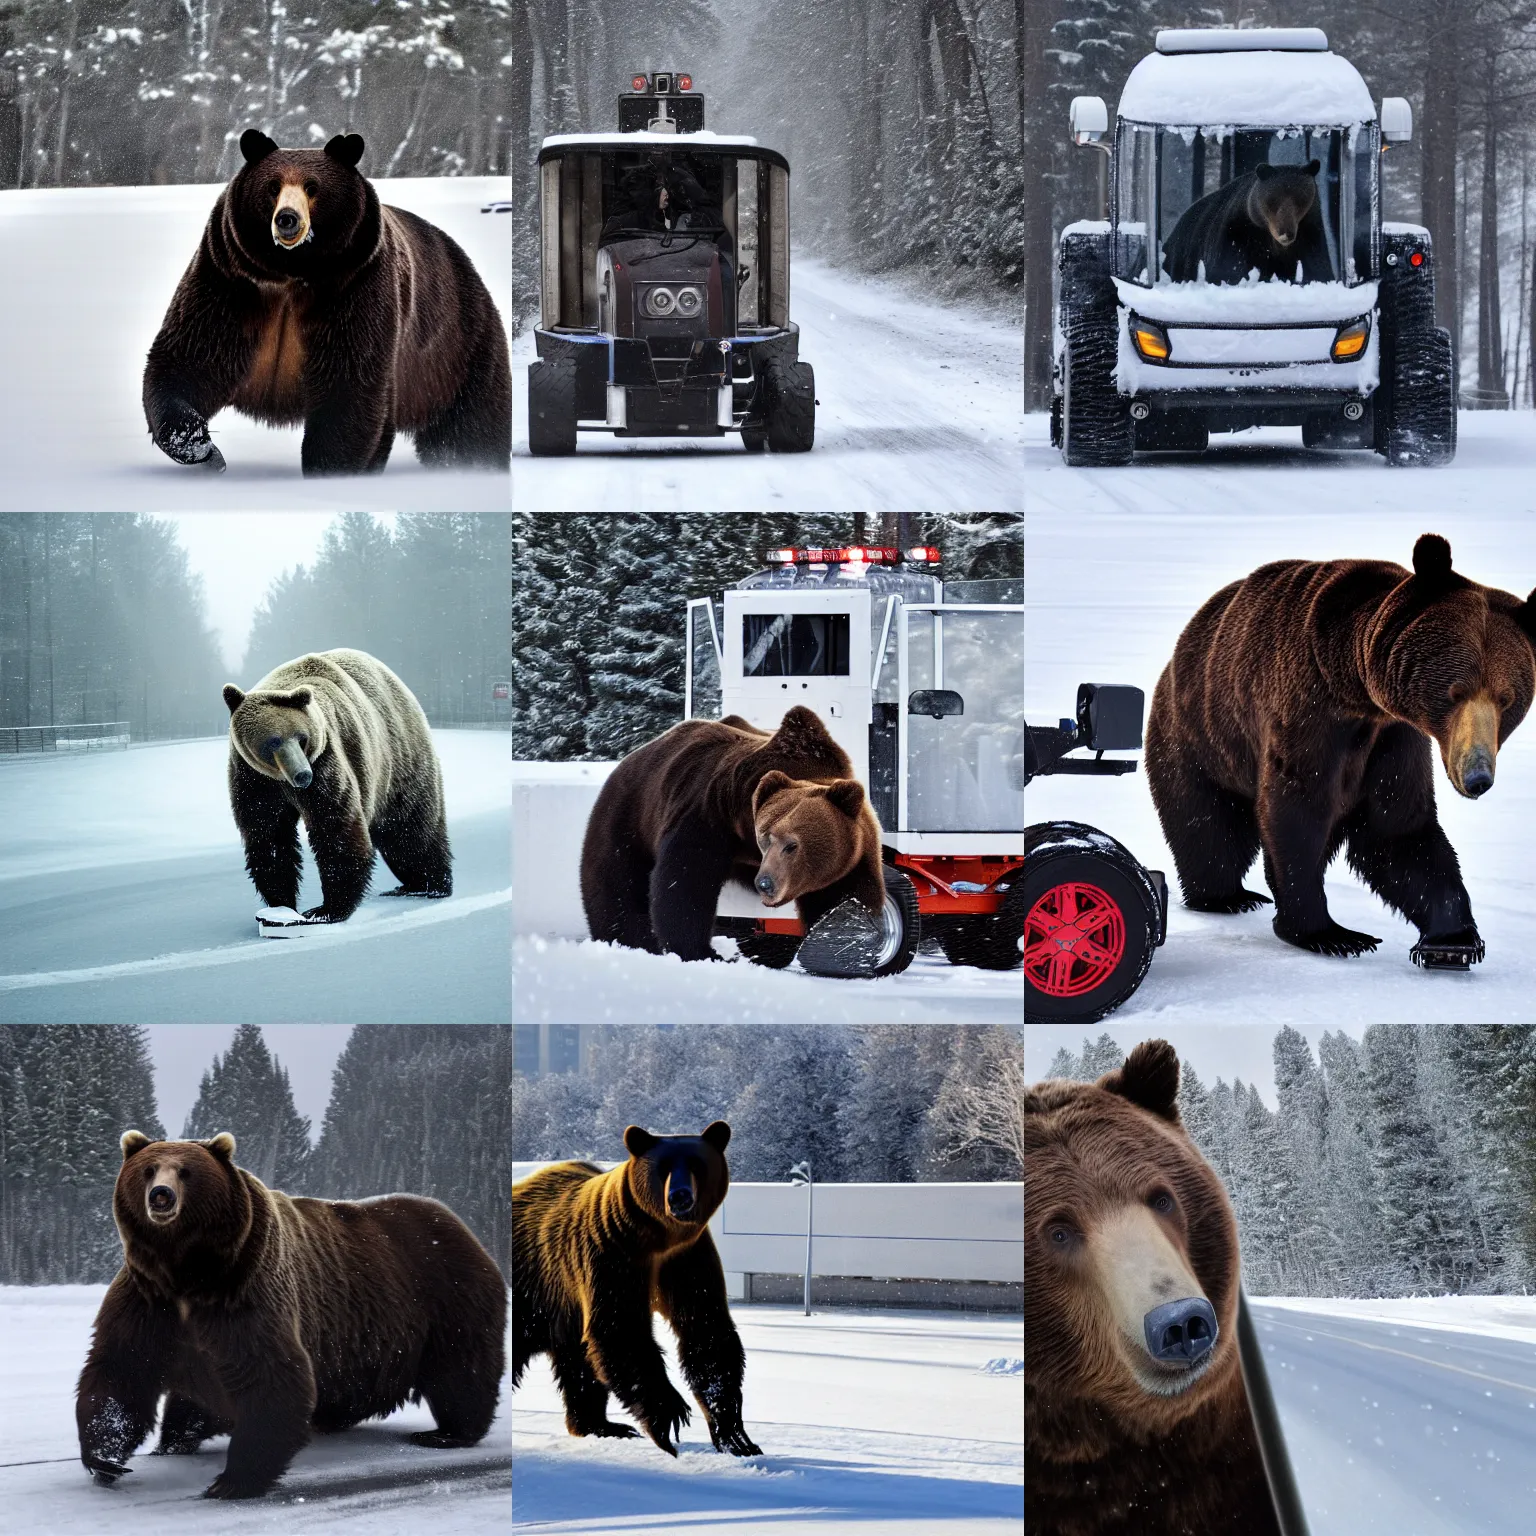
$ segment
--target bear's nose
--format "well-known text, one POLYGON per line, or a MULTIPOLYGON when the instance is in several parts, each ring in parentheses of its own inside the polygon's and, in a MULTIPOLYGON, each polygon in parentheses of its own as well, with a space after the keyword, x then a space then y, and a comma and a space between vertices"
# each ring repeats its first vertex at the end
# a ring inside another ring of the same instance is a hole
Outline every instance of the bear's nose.
POLYGON ((1148 1350, 1155 1359, 1166 1362, 1193 1365, 1214 1346, 1218 1332, 1217 1318, 1211 1305, 1204 1297, 1189 1297, 1161 1305, 1145 1314, 1144 1327, 1148 1350))
POLYGON ((283 207, 275 214, 274 225, 279 234, 286 236, 291 236, 297 232, 300 226, 300 218, 296 210, 290 207, 283 207))
POLYGON ((306 788, 311 784, 313 775, 309 769, 301 769, 292 776, 295 787, 302 789, 306 788))
POLYGON ((1494 769, 1492 760, 1484 748, 1476 748, 1470 756, 1462 774, 1462 787, 1464 794, 1472 798, 1479 798, 1491 788, 1494 782, 1494 769))
POLYGON ((774 891, 774 880, 767 874, 761 872, 755 881, 755 888, 762 896, 771 896, 774 891))
POLYGON ((694 1207, 694 1198, 692 1192, 686 1185, 668 1189, 668 1207, 672 1214, 680 1216, 688 1214, 694 1207))
POLYGON ((169 1186, 157 1185, 150 1190, 148 1197, 148 1203, 151 1210, 160 1213, 164 1213, 173 1209, 176 1203, 176 1194, 169 1186))

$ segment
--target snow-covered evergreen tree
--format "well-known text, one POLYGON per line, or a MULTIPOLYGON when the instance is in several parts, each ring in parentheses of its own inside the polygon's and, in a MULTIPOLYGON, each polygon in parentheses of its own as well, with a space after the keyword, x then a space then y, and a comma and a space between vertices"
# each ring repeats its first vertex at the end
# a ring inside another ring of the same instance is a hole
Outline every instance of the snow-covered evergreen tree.
POLYGON ((203 1074, 197 1099, 188 1114, 182 1134, 185 1139, 206 1139, 226 1130, 236 1135, 236 1161, 270 1187, 305 1194, 310 1153, 310 1121, 295 1110, 288 1073, 269 1051, 258 1025, 239 1025, 228 1050, 203 1074))

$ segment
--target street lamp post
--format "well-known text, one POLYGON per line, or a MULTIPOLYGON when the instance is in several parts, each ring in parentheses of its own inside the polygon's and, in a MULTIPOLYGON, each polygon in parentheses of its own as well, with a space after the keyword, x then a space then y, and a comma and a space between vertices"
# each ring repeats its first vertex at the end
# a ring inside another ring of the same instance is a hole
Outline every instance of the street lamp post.
POLYGON ((807 1190, 807 1211, 806 1254, 804 1270, 804 1316, 810 1316, 811 1305, 812 1247, 813 1217, 813 1181, 810 1161, 807 1159, 791 1167, 791 1184, 804 1184, 807 1190))

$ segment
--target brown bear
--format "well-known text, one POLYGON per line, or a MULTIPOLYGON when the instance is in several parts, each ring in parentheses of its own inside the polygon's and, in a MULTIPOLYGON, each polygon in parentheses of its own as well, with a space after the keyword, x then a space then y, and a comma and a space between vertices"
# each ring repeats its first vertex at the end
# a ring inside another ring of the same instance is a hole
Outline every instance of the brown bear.
POLYGON ((1316 178, 1322 166, 1316 158, 1302 166, 1276 166, 1264 163, 1194 202, 1180 217, 1163 245, 1164 268, 1171 280, 1231 284, 1241 283, 1255 270, 1261 279, 1295 280, 1299 266, 1304 281, 1332 281, 1336 276, 1328 250, 1316 178))
POLYGON ((438 1428, 409 1437, 429 1448, 475 1445, 494 1418, 505 1359, 506 1287, 493 1260, 455 1213, 435 1200, 400 1193, 356 1202, 290 1198, 234 1164, 235 1140, 227 1131, 205 1141, 159 1141, 128 1130, 112 1203, 125 1261, 102 1301, 76 1396, 81 1460, 100 1482, 111 1483, 130 1469, 124 1464, 154 1427, 158 1404, 165 1397, 157 1454, 192 1454, 207 1437, 231 1435, 224 1469, 205 1491, 209 1498, 261 1496, 277 1482, 313 1431, 332 1432, 393 1412, 408 1400, 427 1402, 438 1428))
POLYGON ((707 1225, 730 1185, 724 1152, 732 1132, 718 1120, 697 1136, 658 1136, 631 1124, 623 1134, 629 1160, 605 1173, 589 1163, 567 1162, 545 1167, 512 1187, 513 1389, 531 1357, 548 1354, 565 1403, 567 1430, 574 1436, 635 1437, 635 1428, 607 1420, 607 1400, 611 1391, 660 1448, 676 1456, 675 1438, 692 1411, 670 1382, 651 1327, 653 1311, 668 1320, 678 1340, 679 1364, 706 1420, 714 1447, 739 1456, 762 1455, 742 1421, 743 1348, 729 1311, 722 1267, 707 1225))
POLYGON ((771 734, 737 716, 684 722, 629 754, 615 767, 601 789, 586 828, 581 861, 582 898, 592 938, 696 960, 712 958, 711 936, 720 891, 733 878, 776 908, 792 901, 805 928, 850 897, 878 918, 884 903, 880 826, 846 755, 813 710, 794 705, 771 734))
POLYGON ((354 913, 367 891, 376 850, 401 883, 386 896, 447 897, 453 888, 440 768, 426 717, 408 687, 383 663, 361 651, 337 649, 294 659, 268 672, 248 693, 227 684, 222 693, 230 714, 228 775, 232 809, 244 843, 247 870, 268 907, 293 908, 297 904, 301 863, 297 825, 302 817, 321 881, 322 903, 303 914, 313 921, 340 922, 354 913))
POLYGON ((1177 1106, 1179 1058, 1165 1041, 1138 1044, 1120 1069, 1091 1084, 1048 1080, 1026 1091, 1024 1105, 1025 1264, 1025 1527, 1062 1536, 1279 1536, 1241 1369, 1237 1341, 1239 1250, 1234 1216, 1224 1188, 1182 1127, 1177 1106))
POLYGON ((511 386, 507 337, 494 302, 465 252, 442 231, 410 212, 381 205, 372 184, 356 170, 365 145, 357 134, 337 135, 320 150, 282 149, 261 131, 248 128, 239 141, 245 162, 215 203, 196 254, 180 282, 148 356, 143 382, 144 410, 154 443, 176 462, 224 469, 224 458, 209 436, 208 419, 227 405, 269 425, 304 424, 301 460, 305 476, 383 470, 397 430, 413 434, 419 460, 427 466, 507 470, 510 464, 511 386))
POLYGON ((1215 593, 1187 624, 1155 690, 1146 736, 1146 762, 1151 791, 1189 908, 1218 914, 1250 911, 1270 899, 1243 887, 1242 880, 1261 847, 1279 938, 1319 954, 1357 956, 1380 942, 1331 920, 1324 895, 1324 870, 1341 846, 1359 879, 1420 930, 1412 958, 1423 965, 1465 968, 1484 954, 1456 856, 1436 817, 1431 740, 1457 793, 1476 799, 1492 788, 1498 749, 1525 717, 1536 687, 1536 600, 1480 585, 1453 572, 1448 541, 1427 533, 1414 546, 1412 572, 1392 562, 1361 559, 1273 562, 1215 593))

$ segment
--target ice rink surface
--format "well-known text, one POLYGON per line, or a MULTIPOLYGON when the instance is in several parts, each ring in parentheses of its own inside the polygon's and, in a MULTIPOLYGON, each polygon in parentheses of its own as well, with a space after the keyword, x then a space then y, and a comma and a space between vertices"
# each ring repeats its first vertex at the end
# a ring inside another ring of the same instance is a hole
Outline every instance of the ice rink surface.
MULTIPOLYGON (((591 1536, 616 1532, 704 1536, 753 1531, 798 1536, 839 1536, 852 1531, 890 1536, 1018 1536, 1023 1516, 1023 1375, 986 1373, 988 1361, 1019 1362, 1024 1350, 1020 1316, 872 1310, 822 1310, 806 1319, 798 1308, 755 1305, 732 1310, 746 1353, 744 1423, 764 1456, 738 1459, 715 1453, 696 1407, 674 1462, 645 1438, 626 1440, 573 1439, 565 1431, 561 1401, 544 1356, 532 1362, 513 1398, 513 1526, 518 1535, 591 1536)), ((683 1389, 669 1330, 658 1319, 656 1328, 673 1382, 683 1389)), ((610 1402, 610 1418, 625 1422, 624 1410, 610 1402)))
MULTIPOLYGON (((227 410, 213 417, 211 431, 229 466, 223 475, 175 464, 151 443, 140 400, 144 361, 179 279, 192 258, 220 188, 212 185, 0 191, 0 327, 10 365, 0 389, 0 510, 506 510, 509 484, 505 473, 433 472, 420 466, 409 438, 397 439, 388 466, 380 475, 303 479, 300 470, 301 428, 274 428, 227 410)), ((507 178, 393 178, 375 182, 381 201, 416 213, 446 231, 470 256, 506 322, 510 307, 511 218, 479 211, 486 202, 509 195, 507 178)))
MULTIPOLYGON (((1442 469, 1388 469, 1376 454, 1305 451, 1295 430, 1216 436, 1207 455, 1157 455, 1114 470, 1068 469, 1048 442, 1045 416, 1026 417, 1026 720, 1042 725, 1072 714, 1079 682, 1130 683, 1151 694, 1183 626, 1206 598, 1267 560, 1369 557, 1409 564, 1417 535, 1433 530, 1450 539, 1455 569, 1480 582, 1526 595, 1536 586, 1536 412, 1461 413, 1459 453, 1442 469)), ((1168 872, 1171 898, 1168 941, 1115 1021, 1155 1026, 1160 1016, 1183 1023, 1360 1024, 1378 1021, 1529 1021, 1536 980, 1536 948, 1529 942, 1536 883, 1536 722, 1528 718, 1499 754, 1495 787, 1477 803, 1458 797, 1435 760, 1439 816, 1458 854, 1488 958, 1468 973, 1424 973, 1410 964, 1408 951, 1418 935, 1358 882, 1340 859, 1328 873, 1328 901, 1336 921, 1384 939, 1376 953, 1350 960, 1315 956, 1281 943, 1270 930, 1270 910, 1230 917, 1189 913, 1182 906, 1143 770, 1121 778, 1038 778, 1025 792, 1029 823, 1062 818, 1089 822, 1126 844, 1144 865, 1168 872)), ((1256 863, 1247 884, 1263 890, 1262 867, 1256 863)))
POLYGON ((801 327, 800 358, 814 368, 817 399, 815 447, 805 454, 747 454, 737 434, 692 442, 663 439, 618 439, 607 433, 582 433, 575 458, 531 458, 527 450, 527 368, 536 356, 531 329, 514 344, 513 505, 520 510, 553 511, 882 511, 1019 510, 1022 502, 1019 420, 1022 383, 1022 329, 1019 320, 993 307, 924 301, 903 283, 851 273, 796 253, 791 274, 791 318, 801 327))
MULTIPOLYGON (((258 938, 253 914, 263 904, 248 878, 228 799, 225 738, 148 745, 117 751, 40 756, 0 762, 0 1022, 495 1022, 509 1019, 510 803, 507 736, 499 731, 434 730, 443 770, 455 893, 445 900, 388 899, 374 893, 348 921, 288 940, 258 938)), ((306 847, 300 909, 319 904, 319 882, 306 847)), ((376 893, 397 883, 380 859, 370 888, 376 893)))
POLYGON ((130 1461, 131 1472, 111 1488, 96 1486, 79 1461, 73 1396, 104 1286, 0 1287, 0 1339, 5 1340, 0 1383, 0 1502, 6 1530, 45 1536, 101 1536, 105 1532, 175 1536, 243 1536, 264 1531, 289 1536, 478 1536, 507 1527, 510 1465, 507 1392, 488 1436, 475 1448, 431 1451, 411 1444, 405 1436, 434 1424, 429 1409, 414 1405, 336 1435, 317 1437, 299 1453, 277 1491, 259 1500, 211 1503, 200 1496, 224 1464, 228 1438, 209 1440, 195 1456, 151 1457, 152 1440, 130 1461))

